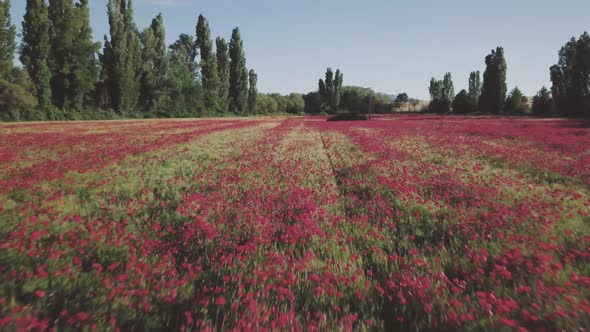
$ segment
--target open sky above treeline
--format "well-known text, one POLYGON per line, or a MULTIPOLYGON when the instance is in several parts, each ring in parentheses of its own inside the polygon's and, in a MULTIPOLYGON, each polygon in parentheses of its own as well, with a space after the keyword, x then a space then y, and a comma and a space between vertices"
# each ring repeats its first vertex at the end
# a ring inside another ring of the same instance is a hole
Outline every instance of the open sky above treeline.
MULTIPOLYGON (((344 85, 370 86, 378 91, 392 94, 404 92, 415 98, 428 99, 428 83, 431 77, 442 77, 447 71, 452 73, 457 91, 467 86, 469 71, 485 69, 484 59, 491 49, 499 45, 504 47, 508 66, 508 87, 518 85, 526 95, 533 95, 543 85, 549 86, 549 67, 557 62, 557 52, 568 39, 590 29, 590 1, 586 0, 506 0, 484 1, 462 0, 370 1, 324 0, 277 1, 265 0, 238 1, 222 0, 134 0, 135 18, 139 29, 146 27, 154 16, 163 12, 168 42, 172 43, 182 33, 194 34, 198 16, 201 12, 209 19, 213 36, 222 36, 229 40, 233 27, 239 26, 244 40, 248 66, 259 73, 259 88, 261 92, 304 93, 317 89, 317 80, 323 76, 326 67, 340 68, 344 74, 344 85)), ((108 32, 105 0, 92 0, 90 4, 92 24, 95 39, 102 42, 104 34, 108 32)), ((25 0, 12 3, 12 20, 19 28, 24 12, 25 0)))

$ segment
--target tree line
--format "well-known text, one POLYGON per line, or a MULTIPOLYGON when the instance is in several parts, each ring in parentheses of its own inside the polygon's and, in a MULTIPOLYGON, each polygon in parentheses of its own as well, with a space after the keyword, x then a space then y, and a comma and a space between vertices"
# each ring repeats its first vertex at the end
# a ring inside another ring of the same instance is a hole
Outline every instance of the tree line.
MULTIPOLYGON (((212 38, 208 20, 203 15, 199 15, 194 33, 180 35, 174 43, 167 46, 163 15, 157 15, 146 28, 139 30, 134 21, 133 0, 107 0, 109 32, 102 43, 93 42, 88 0, 26 0, 26 7, 20 30, 21 42, 16 44, 17 28, 11 23, 10 0, 0 0, 0 120, 58 120, 81 119, 196 117, 211 116, 269 114, 334 114, 338 112, 369 113, 389 113, 399 110, 416 110, 420 102, 401 92, 396 97, 376 92, 369 88, 343 85, 344 77, 340 70, 327 69, 316 90, 306 94, 262 94, 257 90, 258 74, 247 67, 244 44, 238 27, 233 30, 229 42, 222 37, 212 38), (22 68, 13 65, 15 55, 19 57, 22 68)), ((542 87, 530 101, 517 86, 508 92, 506 80, 507 66, 503 48, 498 47, 485 57, 485 72, 474 71, 470 74, 468 88, 456 93, 450 72, 441 79, 432 78, 429 87, 431 101, 425 111, 446 114, 532 114, 543 116, 590 116, 590 36, 586 32, 578 38, 572 38, 559 51, 558 63, 550 68, 551 88, 542 87)))
POLYGON ((551 88, 542 87, 532 99, 531 103, 527 98, 517 86, 508 92, 506 80, 507 67, 503 47, 498 47, 485 57, 486 68, 483 74, 483 82, 479 71, 470 72, 468 90, 462 90, 455 96, 452 78, 450 73, 446 73, 443 80, 431 79, 429 89, 431 100, 427 111, 437 113, 469 114, 474 113, 514 115, 532 114, 542 116, 590 117, 590 36, 585 31, 578 39, 574 37, 562 47, 559 53, 558 63, 550 68, 551 88))
POLYGON ((228 43, 222 36, 212 40, 209 23, 203 15, 199 16, 194 34, 181 34, 172 45, 167 46, 163 15, 158 14, 145 29, 139 30, 134 21, 133 0, 108 0, 107 7, 109 31, 102 45, 93 41, 88 0, 26 0, 26 8, 22 23, 20 46, 16 42, 17 28, 11 23, 10 0, 0 0, 0 120, 45 120, 94 119, 120 117, 189 117, 256 114, 258 77, 255 71, 247 69, 244 45, 239 28, 234 29, 228 43), (13 60, 17 53, 24 68, 14 67, 13 60))

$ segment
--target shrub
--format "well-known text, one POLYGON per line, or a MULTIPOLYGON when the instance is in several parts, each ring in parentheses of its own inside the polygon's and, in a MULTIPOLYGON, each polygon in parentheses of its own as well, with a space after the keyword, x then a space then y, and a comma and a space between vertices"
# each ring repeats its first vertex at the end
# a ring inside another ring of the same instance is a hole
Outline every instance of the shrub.
POLYGON ((368 120, 367 116, 365 115, 358 114, 354 113, 341 113, 328 118, 327 121, 359 121, 368 120))
POLYGON ((0 119, 4 121, 34 120, 38 117, 36 109, 37 105, 37 99, 23 87, 5 80, 0 80, 0 119))

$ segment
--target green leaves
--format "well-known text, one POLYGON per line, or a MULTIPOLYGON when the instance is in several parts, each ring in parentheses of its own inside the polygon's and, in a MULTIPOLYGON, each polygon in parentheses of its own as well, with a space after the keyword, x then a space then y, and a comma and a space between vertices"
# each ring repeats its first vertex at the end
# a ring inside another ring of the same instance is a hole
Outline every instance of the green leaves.
POLYGON ((482 84, 481 80, 480 73, 479 71, 475 71, 470 73, 469 82, 469 86, 468 95, 470 100, 473 104, 477 105, 479 97, 480 97, 482 88, 482 84))
POLYGON ((168 55, 165 40, 165 32, 163 18, 161 14, 153 19, 151 25, 142 32, 142 57, 141 80, 139 106, 145 117, 152 117, 156 115, 160 117, 171 117, 170 96, 168 86, 168 55))
POLYGON ((496 50, 492 50, 490 54, 486 57, 485 62, 487 67, 484 73, 484 78, 481 95, 479 99, 479 107, 482 112, 487 113, 498 114, 503 108, 505 102, 507 90, 506 77, 507 66, 504 56, 504 51, 502 47, 497 47, 496 50))
POLYGON ((256 107, 257 97, 258 93, 257 86, 258 77, 254 70, 250 70, 249 73, 249 84, 248 101, 248 110, 249 114, 256 114, 256 107))
POLYGON ((533 96, 532 107, 532 113, 539 115, 550 115, 552 111, 553 101, 550 90, 549 91, 544 85, 534 98, 533 96))
POLYGON ((14 53, 16 48, 15 38, 16 34, 16 27, 12 25, 10 11, 11 5, 10 0, 0 0, 0 79, 5 79, 12 68, 13 64, 14 53))
POLYGON ((446 73, 443 80, 438 80, 434 78, 431 79, 429 90, 431 97, 431 102, 429 106, 429 111, 436 113, 446 113, 450 112, 450 107, 454 97, 454 87, 451 74, 450 73, 446 73))
POLYGON ((108 98, 108 106, 124 116, 135 112, 139 95, 139 80, 141 61, 141 46, 139 37, 133 17, 133 9, 131 0, 110 0, 107 6, 109 19, 110 35, 110 40, 105 39, 105 45, 101 61, 103 68, 103 78, 105 81, 108 98))
POLYGON ((26 7, 26 11, 22 25, 22 43, 19 49, 20 59, 30 76, 35 88, 35 94, 42 109, 47 110, 51 105, 51 99, 52 97, 50 84, 51 76, 48 63, 49 57, 49 25, 48 8, 43 0, 27 0, 26 7))
POLYGON ((333 68, 327 68, 325 76, 325 80, 319 79, 319 93, 321 97, 322 101, 322 107, 327 113, 332 114, 336 113, 340 104, 341 95, 342 94, 343 75, 338 68, 334 76, 333 68))
POLYGON ((244 49, 239 28, 235 28, 233 31, 229 47, 230 63, 230 82, 229 105, 229 111, 238 115, 244 115, 247 110, 248 88, 248 72, 246 68, 246 61, 244 49))
POLYGON ((54 105, 64 110, 79 110, 88 105, 98 76, 98 64, 96 60, 96 53, 101 46, 93 42, 90 23, 88 3, 84 2, 75 5, 71 0, 50 0, 48 9, 50 50, 48 60, 49 68, 51 72, 51 86, 54 105))
POLYGON ((221 112, 225 113, 228 111, 229 103, 230 75, 230 64, 228 44, 224 38, 218 37, 216 40, 216 56, 218 73, 219 81, 220 81, 219 88, 219 97, 221 105, 221 112))
POLYGON ((568 116, 590 116, 590 35, 586 32, 577 39, 573 38, 560 49, 559 56, 559 62, 550 68, 552 85, 552 91, 556 107, 561 114, 568 116))
POLYGON ((515 87, 510 93, 506 100, 504 111, 508 114, 521 114, 525 113, 528 109, 528 99, 526 98, 518 87, 515 87))
POLYGON ((206 18, 201 14, 198 19, 198 23, 196 29, 196 36, 197 34, 196 44, 200 52, 201 58, 201 70, 202 82, 204 93, 204 104, 206 111, 210 114, 217 114, 220 110, 220 101, 218 96, 219 92, 219 81, 217 63, 213 49, 209 24, 206 18))

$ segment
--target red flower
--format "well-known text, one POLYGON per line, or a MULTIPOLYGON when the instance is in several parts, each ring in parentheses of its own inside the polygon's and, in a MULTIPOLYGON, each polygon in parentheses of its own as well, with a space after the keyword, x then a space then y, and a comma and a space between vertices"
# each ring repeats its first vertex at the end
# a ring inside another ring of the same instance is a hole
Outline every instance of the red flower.
POLYGON ((193 319, 192 315, 190 311, 185 311, 184 314, 187 324, 190 325, 193 323, 193 319))
POLYGON ((226 303, 226 299, 223 297, 219 297, 215 300, 215 304, 221 306, 225 305, 226 303))

